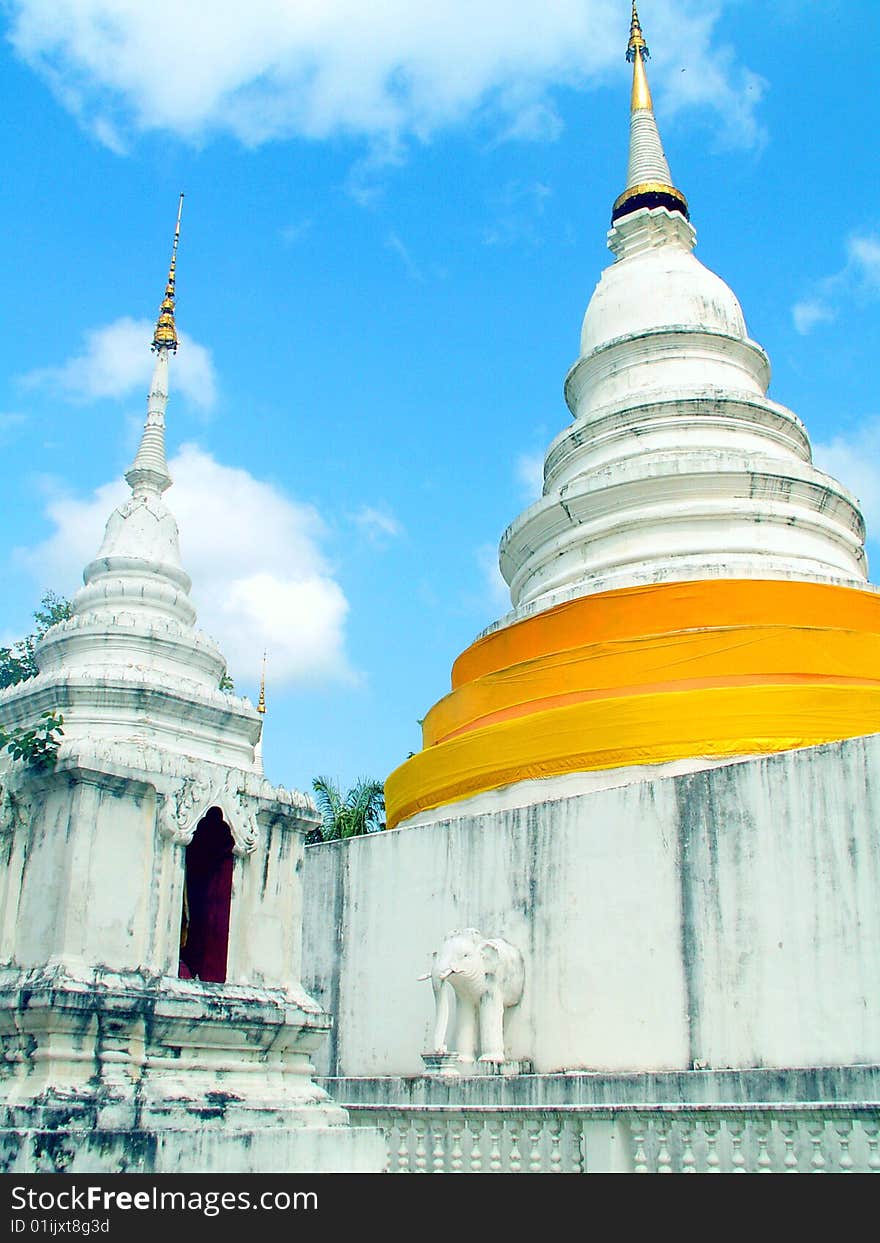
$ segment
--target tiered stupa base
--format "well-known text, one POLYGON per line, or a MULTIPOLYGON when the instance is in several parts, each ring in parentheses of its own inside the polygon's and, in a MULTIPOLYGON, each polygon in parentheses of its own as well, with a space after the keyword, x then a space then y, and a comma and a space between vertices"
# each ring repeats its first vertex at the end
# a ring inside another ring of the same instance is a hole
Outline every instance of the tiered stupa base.
POLYGON ((526 780, 687 760, 716 760, 786 751, 880 731, 880 593, 816 582, 717 579, 631 588, 578 598, 482 636, 457 659, 452 672, 453 691, 430 711, 424 723, 424 749, 389 776, 386 792, 390 828, 424 811, 526 780))
POLYGON ((138 973, 87 973, 80 978, 67 968, 57 967, 23 973, 6 968, 0 978, 0 1030, 7 1062, 15 1073, 5 1080, 0 1105, 0 1168, 6 1172, 131 1173, 258 1173, 376 1171, 384 1165, 384 1145, 377 1131, 349 1128, 347 1115, 313 1082, 310 1054, 325 1036, 329 1020, 305 997, 302 1005, 280 991, 193 983, 168 978, 151 980, 138 973))

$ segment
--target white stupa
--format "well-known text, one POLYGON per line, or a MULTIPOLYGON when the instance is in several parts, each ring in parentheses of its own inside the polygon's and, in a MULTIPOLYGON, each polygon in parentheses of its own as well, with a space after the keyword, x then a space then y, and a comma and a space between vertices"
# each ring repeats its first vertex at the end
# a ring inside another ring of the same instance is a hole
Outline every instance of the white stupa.
POLYGON ((124 1172, 347 1170, 380 1169, 384 1158, 376 1132, 350 1130, 346 1116, 314 1082, 310 1055, 327 1033, 331 1020, 301 987, 301 864, 304 834, 321 821, 309 797, 271 785, 263 775, 259 746, 263 708, 219 689, 227 665, 215 643, 199 631, 179 553, 177 524, 163 497, 171 483, 164 450, 169 358, 177 349, 174 310, 179 213, 170 273, 152 345, 156 358, 143 437, 127 478, 133 495, 110 516, 99 552, 86 568, 70 619, 51 628, 36 649, 38 675, 0 693, 0 718, 6 727, 33 726, 44 712, 61 713, 64 727, 57 753, 41 766, 0 755, 0 842, 6 858, 0 881, 0 1169, 17 1171, 124 1172))
POLYGON ((617 260, 602 275, 583 320, 579 358, 566 377, 565 394, 574 422, 552 442, 546 454, 543 497, 508 528, 501 543, 501 565, 516 611, 504 624, 572 597, 634 585, 708 578, 790 578, 865 585, 864 522, 848 489, 813 467, 807 431, 794 413, 767 398, 771 364, 762 348, 749 337, 740 303, 729 287, 693 255, 696 239, 684 195, 674 186, 657 127, 644 62, 648 52, 635 14, 628 53, 634 64, 627 187, 615 203, 608 243, 617 260))
POLYGON ((78 740, 123 739, 156 744, 168 751, 260 773, 254 750, 261 733, 261 718, 250 703, 219 691, 227 662, 213 640, 195 628, 196 612, 189 597, 191 581, 181 564, 177 523, 163 496, 172 485, 165 452, 165 420, 168 397, 169 358, 179 348, 174 318, 177 243, 176 233, 168 281, 152 343, 155 361, 145 426, 135 459, 125 476, 133 495, 110 515, 100 549, 84 571, 84 584, 72 602, 72 618, 49 631, 35 655, 41 676, 16 688, 17 714, 29 714, 33 700, 56 707, 63 695, 66 747, 78 740))
POLYGON ((627 57, 633 65, 627 186, 614 203, 608 242, 616 260, 603 273, 584 316, 578 358, 565 379, 565 396, 573 421, 546 450, 543 495, 510 525, 500 541, 500 567, 510 588, 512 611, 491 626, 454 662, 451 692, 428 712, 423 725, 424 749, 389 776, 386 792, 391 827, 502 788, 510 802, 552 797, 554 779, 579 776, 582 788, 643 778, 645 766, 687 768, 871 733, 880 728, 880 681, 877 670, 880 598, 867 580, 864 522, 852 493, 812 464, 808 433, 795 413, 767 397, 771 366, 763 349, 750 338, 736 294, 693 255, 696 239, 685 196, 674 184, 658 131, 645 66, 648 51, 634 6, 627 57), (545 782, 543 791, 515 788, 537 778, 545 782))
POLYGON ((878 1147, 880 913, 876 899, 880 860, 880 594, 866 582, 862 520, 853 496, 811 464, 808 436, 795 415, 766 397, 770 367, 729 287, 696 259, 687 203, 669 175, 647 89, 644 37, 634 8, 628 49, 633 82, 628 183, 613 208, 610 242, 615 257, 591 298, 566 394, 573 420, 547 450, 544 493, 503 535, 500 558, 514 607, 452 664, 452 690, 426 714, 423 750, 390 775, 385 786, 389 832, 307 850, 305 922, 309 987, 340 1019, 321 1062, 337 1099, 396 1123, 392 1169, 563 1169, 568 1135, 573 1169, 876 1168, 878 1147), (507 1067, 480 1076, 495 1060, 500 1009, 507 1067), (449 1032, 449 981, 464 1021, 449 1032), (471 1062, 476 1017, 487 1065, 471 1062), (510 990, 515 954, 521 954, 523 989, 510 990))

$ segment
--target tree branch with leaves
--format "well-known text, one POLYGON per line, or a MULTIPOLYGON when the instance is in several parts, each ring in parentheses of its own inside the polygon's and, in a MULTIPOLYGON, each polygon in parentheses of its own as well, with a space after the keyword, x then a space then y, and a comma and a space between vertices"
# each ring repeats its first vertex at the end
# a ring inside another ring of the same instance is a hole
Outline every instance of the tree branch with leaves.
MULTIPOLYGON (((38 672, 35 656, 36 646, 52 626, 71 617, 72 607, 70 601, 51 591, 45 593, 33 615, 35 623, 34 631, 7 647, 0 647, 0 690, 15 685, 37 676, 38 672)), ((0 750, 6 749, 14 761, 19 761, 36 768, 47 768, 54 762, 63 732, 63 715, 54 711, 42 712, 37 724, 30 728, 18 727, 9 730, 0 725, 0 750)))
POLYGON ((43 595, 39 608, 33 614, 36 625, 34 631, 8 647, 0 647, 0 690, 37 676, 38 670, 35 659, 35 647, 53 625, 72 617, 72 604, 50 590, 43 595))
POLYGON ((53 711, 48 711, 41 714, 38 724, 30 729, 19 727, 9 731, 0 726, 0 749, 5 748, 15 761, 21 761, 35 768, 42 769, 50 767, 54 762, 63 732, 63 716, 53 711))

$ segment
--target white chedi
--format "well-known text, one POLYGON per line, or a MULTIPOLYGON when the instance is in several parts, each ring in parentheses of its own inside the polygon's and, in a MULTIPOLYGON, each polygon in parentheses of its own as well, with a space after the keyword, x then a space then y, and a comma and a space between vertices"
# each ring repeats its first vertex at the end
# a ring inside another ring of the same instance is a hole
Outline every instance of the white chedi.
POLYGON ((25 723, 45 708, 63 708, 65 753, 104 740, 109 744, 157 745, 182 757, 229 765, 262 777, 259 747, 261 717, 249 702, 219 690, 227 663, 214 641, 195 627, 196 611, 189 596, 191 581, 181 562, 177 523, 163 496, 172 483, 166 464, 164 434, 168 387, 168 350, 157 352, 143 435, 133 463, 125 475, 133 494, 109 515, 101 547, 83 572, 84 585, 73 598, 71 618, 50 629, 35 651, 40 675, 0 696, 5 717, 13 724, 25 723))
POLYGON ((796 579, 866 586, 865 530, 856 500, 843 486, 813 467, 807 430, 793 412, 767 398, 771 367, 764 349, 750 339, 740 304, 728 285, 693 256, 696 238, 684 196, 674 185, 655 118, 645 65, 649 53, 634 5, 627 59, 634 65, 626 188, 615 204, 608 241, 616 261, 602 274, 583 321, 579 357, 565 380, 565 397, 575 423, 556 437, 545 456, 543 497, 515 520, 502 537, 499 562, 515 608, 498 626, 578 596, 637 585, 711 578, 796 579))
POLYGON ((615 221, 608 238, 617 260, 603 273, 583 320, 580 356, 566 378, 565 396, 575 422, 552 441, 545 459, 543 497, 513 522, 502 538, 500 562, 516 610, 502 624, 570 598, 621 587, 696 578, 789 578, 865 585, 864 524, 855 498, 840 484, 812 466, 808 434, 796 414, 767 398, 771 366, 763 349, 749 338, 739 301, 725 283, 694 257, 695 232, 682 213, 644 205, 615 221))

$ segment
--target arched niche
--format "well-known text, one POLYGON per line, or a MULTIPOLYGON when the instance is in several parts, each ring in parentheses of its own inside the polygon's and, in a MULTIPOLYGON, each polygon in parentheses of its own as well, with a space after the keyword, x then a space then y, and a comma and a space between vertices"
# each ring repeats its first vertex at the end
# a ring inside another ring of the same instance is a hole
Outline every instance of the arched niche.
POLYGON ((185 849, 185 884, 181 925, 179 977, 222 983, 226 982, 234 855, 234 838, 220 808, 216 806, 209 808, 198 824, 190 842, 185 849))

